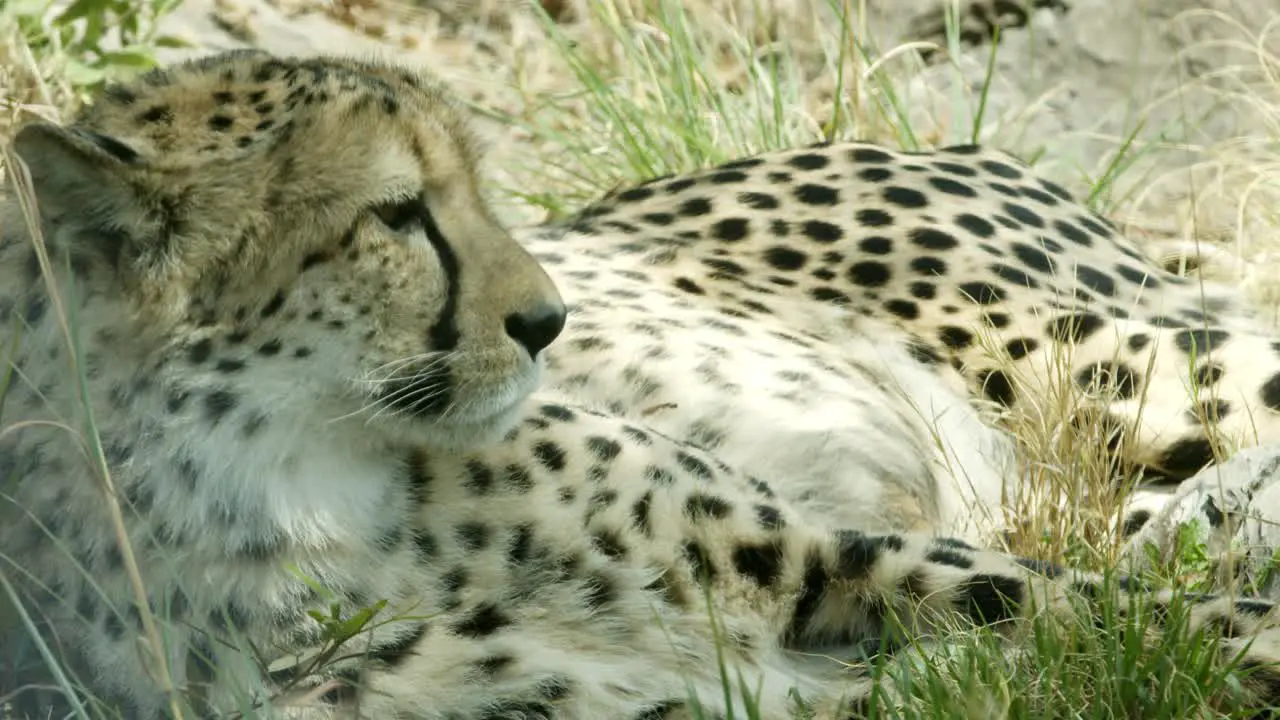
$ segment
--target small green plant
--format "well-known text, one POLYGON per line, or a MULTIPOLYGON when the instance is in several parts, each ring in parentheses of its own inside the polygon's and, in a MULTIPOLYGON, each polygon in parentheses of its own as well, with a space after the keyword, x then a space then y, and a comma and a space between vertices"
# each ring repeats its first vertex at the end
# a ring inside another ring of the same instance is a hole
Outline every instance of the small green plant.
POLYGON ((156 49, 163 47, 182 47, 187 44, 178 38, 159 34, 158 21, 181 4, 182 0, 75 0, 68 5, 57 8, 52 0, 10 0, 0 12, 0 21, 15 22, 22 39, 36 58, 58 58, 60 75, 84 97, 117 74, 147 70, 157 65, 156 49))

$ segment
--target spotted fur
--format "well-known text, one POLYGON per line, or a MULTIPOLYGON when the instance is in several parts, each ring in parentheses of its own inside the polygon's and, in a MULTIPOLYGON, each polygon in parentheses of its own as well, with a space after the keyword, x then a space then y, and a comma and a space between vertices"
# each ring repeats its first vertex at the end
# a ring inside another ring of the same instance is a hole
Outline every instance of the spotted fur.
MULTIPOLYGON (((161 617, 172 679, 210 714, 269 699, 292 683, 321 638, 311 613, 387 605, 313 682, 356 681, 358 693, 331 692, 293 717, 444 718, 688 718, 691 688, 711 715, 727 715, 716 651, 759 692, 763 717, 785 717, 796 689, 820 719, 856 714, 870 682, 842 663, 877 642, 894 617, 921 634, 961 624, 1015 627, 1037 597, 1051 608, 1096 593, 1097 578, 980 549, 1003 493, 1019 485, 1012 445, 968 400, 994 378, 962 321, 982 318, 1024 365, 1056 345, 1076 348, 1079 378, 1145 387, 1172 403, 1192 403, 1180 384, 1195 311, 1216 319, 1211 352, 1241 349, 1218 387, 1248 388, 1271 372, 1240 307, 1225 293, 1201 310, 1185 280, 1158 271, 1104 222, 1008 157, 968 147, 917 157, 861 144, 820 147, 763 156, 615 192, 565 224, 524 231, 519 244, 491 217, 477 189, 476 154, 460 113, 429 75, 347 59, 286 60, 255 52, 216 55, 109 88, 67 127, 31 123, 13 144, 30 169, 50 264, 34 254, 15 202, 5 202, 0 245, 0 306, 22 340, 0 420, 22 427, 0 436, 0 476, 15 479, 0 518, 0 553, 21 560, 20 587, 86 671, 95 693, 143 720, 164 715, 165 700, 138 649, 143 628, 91 452, 55 423, 81 417, 56 308, 72 310, 104 460, 155 615, 161 617), (1115 332, 1132 352, 1181 352, 1149 373, 1136 357, 1096 370, 1115 332)), ((1274 611, 1266 601, 1196 598, 1195 624, 1220 631, 1225 649, 1249 648, 1252 687, 1276 702, 1274 611)), ((1133 423, 1135 456, 1175 473, 1167 439, 1133 423)), ((1015 409, 1036 385, 1013 384, 997 396, 1015 409)), ((1126 398, 1099 400, 1123 424, 1126 398)), ((1267 412, 1266 392, 1253 385, 1254 409, 1267 412)))

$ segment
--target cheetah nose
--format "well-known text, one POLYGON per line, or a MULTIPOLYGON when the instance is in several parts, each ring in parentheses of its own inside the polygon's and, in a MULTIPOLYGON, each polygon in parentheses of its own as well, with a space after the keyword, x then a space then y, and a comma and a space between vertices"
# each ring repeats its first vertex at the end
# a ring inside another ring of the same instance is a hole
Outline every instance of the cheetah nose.
POLYGON ((560 335, 565 325, 567 312, 563 303, 541 303, 528 310, 510 314, 505 319, 505 330, 510 337, 527 349, 533 359, 560 335))

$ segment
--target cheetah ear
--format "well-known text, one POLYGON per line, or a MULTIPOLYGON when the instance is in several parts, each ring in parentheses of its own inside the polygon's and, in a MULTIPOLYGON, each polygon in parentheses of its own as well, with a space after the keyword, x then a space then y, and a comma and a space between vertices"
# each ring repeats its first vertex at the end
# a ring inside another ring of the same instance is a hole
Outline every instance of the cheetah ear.
MULTIPOLYGON (((13 139, 13 150, 28 167, 45 230, 68 225, 82 237, 93 237, 102 241, 96 249, 114 263, 118 260, 124 244, 149 225, 139 189, 133 180, 145 164, 139 154, 127 144, 113 137, 81 129, 65 128, 48 122, 36 122, 25 125, 13 139)), ((68 248, 77 253, 90 248, 68 248)))

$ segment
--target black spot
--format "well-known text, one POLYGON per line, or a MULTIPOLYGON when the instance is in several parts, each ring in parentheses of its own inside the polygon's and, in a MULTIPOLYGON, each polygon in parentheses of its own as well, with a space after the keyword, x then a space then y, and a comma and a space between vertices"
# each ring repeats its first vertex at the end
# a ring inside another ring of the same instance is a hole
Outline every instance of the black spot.
POLYGON ((771 587, 777 582, 782 573, 785 553, 780 541, 756 545, 739 545, 734 549, 732 560, 734 566, 738 573, 753 580, 759 587, 771 587))
MULTIPOLYGON (((745 192, 739 194, 737 198, 740 203, 757 210, 770 210, 778 208, 780 204, 774 196, 768 194, 756 192, 745 192)), ((708 213, 711 205, 708 202, 708 213)))
POLYGON ((978 165, 991 174, 1007 179, 1018 179, 1022 177, 1023 173, 1016 168, 1002 162, 988 159, 980 162, 978 165))
POLYGON ((434 536, 425 530, 419 530, 414 533, 412 540, 418 560, 425 561, 433 559, 438 555, 438 543, 434 536))
POLYGON ((220 115, 214 115, 209 118, 208 125, 210 129, 219 132, 225 131, 231 127, 234 121, 231 117, 220 115))
POLYGON ((701 544, 694 540, 687 540, 683 547, 683 555, 690 566, 691 574, 700 582, 708 581, 714 578, 717 574, 714 566, 711 562, 709 554, 701 544))
POLYGON ((989 574, 979 574, 970 578, 960 585, 955 604, 977 623, 993 624, 1015 618, 1023 602, 1024 585, 1018 578, 989 574))
POLYGON ((930 300, 935 298, 937 293, 937 289, 935 285, 927 282, 918 281, 909 284, 909 291, 913 297, 922 300, 930 300))
POLYGON ((238 403, 238 397, 230 391, 223 389, 217 389, 210 392, 205 398, 204 404, 206 416, 210 422, 216 424, 229 412, 235 408, 238 403))
POLYGON ((1114 297, 1116 290, 1115 280, 1104 273, 1085 265, 1077 265, 1076 270, 1076 279, 1084 286, 1107 297, 1114 297))
MULTIPOLYGON (((263 308, 260 312, 260 317, 267 318, 272 316, 279 312, 282 308, 285 302, 285 297, 283 293, 278 291, 273 296, 263 308)), ((272 342, 279 346, 279 341, 273 340, 272 342)))
POLYGON ((875 288, 882 287, 890 281, 890 271, 888 265, 880 262, 865 261, 853 264, 846 273, 849 281, 856 285, 866 288, 875 288))
POLYGON ((593 534, 592 539, 592 545, 599 552, 608 558, 616 560, 626 558, 628 551, 626 545, 622 542, 621 537, 615 532, 608 530, 601 530, 593 534))
POLYGON ((540 409, 541 414, 548 418, 558 421, 571 421, 575 418, 575 414, 569 409, 563 406, 554 404, 543 404, 540 409))
POLYGON ((913 259, 909 265, 912 270, 920 274, 930 276, 941 276, 946 274, 948 269, 947 265, 942 259, 931 256, 921 256, 913 259))
POLYGON ((786 633, 786 638, 793 642, 805 633, 810 622, 821 606, 821 601, 830 582, 830 577, 823 565, 821 556, 816 552, 810 552, 806 560, 806 567, 799 594, 786 633))
POLYGON ((1053 224, 1055 229, 1061 236, 1069 241, 1084 247, 1091 247, 1093 242, 1089 235, 1082 231, 1074 225, 1064 220, 1056 220, 1053 224))
POLYGON ((1105 320, 1096 314, 1084 312, 1058 317, 1046 324, 1045 333, 1057 341, 1063 343, 1073 342, 1080 343, 1086 340, 1105 325, 1105 320))
MULTIPOLYGON (((548 701, 560 700, 568 697, 572 690, 573 683, 569 678, 562 676, 551 676, 538 681, 536 685, 536 691, 541 698, 548 701)), ((527 712, 521 717, 531 720, 538 716, 532 713, 527 712)), ((516 717, 506 713, 503 718, 516 717)))
POLYGON ((650 483, 658 485, 667 486, 674 484, 675 478, 670 472, 663 468, 652 465, 648 465, 645 470, 645 477, 650 483))
POLYGON ((136 93, 126 86, 118 83, 111 83, 103 87, 103 96, 112 101, 121 105, 131 105, 136 102, 137 98, 136 93))
MULTIPOLYGON (((706 197, 691 197, 683 202, 675 210, 686 218, 699 218, 703 215, 711 214, 712 208, 712 202, 706 197)), ((654 224, 659 224, 668 225, 675 222, 676 218, 672 218, 670 214, 666 216, 670 218, 666 223, 660 222, 654 224)))
POLYGON ((995 233, 995 228, 993 224, 985 219, 969 213, 958 215, 955 219, 956 224, 963 229, 980 238, 991 238, 995 233))
POLYGON ((962 297, 981 305, 988 305, 1000 302, 1005 299, 1005 291, 998 286, 988 282, 966 282, 959 285, 958 290, 962 297))
POLYGON ((909 236, 910 241, 920 248, 933 251, 941 251, 953 249, 959 246, 959 240, 952 234, 933 228, 917 228, 910 231, 909 236))
POLYGON ((804 253, 790 248, 779 246, 774 246, 765 251, 764 258, 770 265, 779 270, 792 271, 800 269, 805 265, 808 259, 804 253))
POLYGON ((1207 495, 1201 507, 1201 511, 1208 521, 1210 527, 1216 529, 1222 527, 1226 518, 1224 514, 1218 507, 1212 495, 1207 495))
POLYGON ((1014 243, 1011 250, 1017 258, 1031 269, 1048 274, 1055 272, 1055 264, 1053 259, 1046 253, 1040 249, 1032 246, 1020 243, 1014 243))
POLYGON ((801 230, 804 235, 815 242, 823 244, 828 244, 837 242, 844 237, 844 231, 838 226, 834 224, 817 220, 810 220, 802 223, 801 230))
POLYGON ((474 638, 486 637, 512 624, 512 622, 501 610, 491 603, 485 603, 476 608, 469 617, 454 625, 452 629, 457 634, 465 637, 474 638))
POLYGON ((1151 339, 1150 336, 1144 333, 1136 333, 1127 339, 1127 347, 1133 352, 1137 353, 1147 347, 1151 339))
POLYGON ((1159 460, 1159 469, 1171 475, 1178 477, 1188 477, 1194 474, 1214 460, 1213 448, 1209 441, 1202 437, 1190 437, 1176 441, 1163 452, 1159 460))
POLYGON ((1205 355, 1215 348, 1219 348, 1229 340, 1230 335, 1227 331, 1215 329, 1190 329, 1180 331, 1174 334, 1173 341, 1178 349, 1188 354, 1205 355))
POLYGON ((653 196, 654 192, 650 187, 635 187, 616 194, 616 200, 623 202, 636 202, 645 200, 653 196))
POLYGON ((970 186, 964 183, 959 182, 950 178, 934 176, 928 179, 929 184, 935 189, 940 192, 961 197, 966 197, 971 198, 977 196, 977 192, 970 186))
POLYGON ((554 472, 560 472, 565 468, 566 455, 563 449, 556 442, 545 440, 535 444, 533 448, 534 456, 543 467, 554 472))
POLYGON ((687 498, 685 504, 685 514, 691 519, 695 520, 707 517, 717 519, 723 519, 732 513, 732 505, 720 497, 698 493, 694 493, 687 498))
POLYGON ((622 448, 618 442, 609 438, 598 436, 590 436, 586 442, 586 447, 599 462, 609 462, 616 458, 621 452, 622 448))
POLYGON ((873 255, 889 255, 893 250, 893 243, 890 238, 882 236, 871 236, 863 238, 858 245, 860 251, 873 255))
POLYGON ((473 662, 473 665, 480 674, 491 677, 499 673, 517 661, 512 655, 492 655, 473 662))
POLYGON ((1045 224, 1044 220, 1036 213, 1022 205, 1015 203, 1008 202, 1003 204, 1004 211, 1015 220, 1020 223, 1035 228, 1043 228, 1045 224))
POLYGON ((688 278, 680 277, 673 282, 674 286, 684 292, 696 295, 704 295, 705 291, 698 285, 688 278))
POLYGON ((891 314, 905 320, 915 320, 919 318, 920 314, 919 308, 917 304, 906 300, 895 299, 884 302, 884 309, 891 314))
POLYGON ((1147 317, 1148 324, 1156 327, 1163 328, 1179 329, 1189 327, 1186 323, 1178 319, 1159 315, 1147 317))
POLYGON ((490 536, 490 530, 488 526, 480 522, 471 521, 459 524, 455 530, 455 535, 458 543, 464 550, 471 551, 481 550, 489 544, 490 536))
POLYGON ((1240 613, 1259 617, 1268 615, 1276 606, 1271 602, 1266 600, 1244 599, 1238 599, 1233 602, 1233 608, 1240 613))
POLYGON ((934 548, 928 552, 925 559, 930 562, 942 565, 963 569, 968 569, 973 566, 973 562, 971 558, 960 553, 952 549, 944 548, 934 548))
POLYGON ((766 505, 756 505, 754 508, 758 524, 766 531, 775 531, 783 529, 787 526, 779 509, 775 507, 766 505))
POLYGON ((138 116, 138 120, 143 123, 171 123, 174 117, 171 109, 165 105, 158 105, 150 108, 145 111, 138 116))
POLYGON ((815 287, 810 292, 810 297, 821 302, 829 302, 839 304, 849 304, 852 302, 850 297, 844 293, 828 287, 815 287))
POLYGON ((893 224, 893 217, 888 213, 882 210, 872 208, 859 210, 855 216, 856 221, 860 224, 866 227, 881 227, 893 224))
POLYGON ((486 495, 491 491, 494 481, 494 474, 491 468, 478 460, 469 460, 466 464, 466 472, 467 476, 464 482, 465 487, 476 495, 486 495))
POLYGON ((1021 188, 1022 195, 1046 206, 1055 206, 1059 204, 1059 200, 1051 194, 1036 188, 1027 186, 1021 188))
POLYGON ((1153 276, 1142 270, 1125 265, 1115 265, 1114 269, 1121 278, 1136 285, 1153 288, 1157 288, 1160 282, 1153 276))
POLYGON ((918 362, 930 366, 941 365, 943 358, 939 354, 926 344, 918 339, 912 338, 904 345, 904 349, 918 362))
POLYGON ((740 241, 748 235, 749 231, 749 221, 744 218, 725 218, 714 223, 711 228, 711 235, 720 240, 726 242, 735 242, 740 241))
POLYGON ((509 563, 516 565, 520 565, 528 561, 533 554, 534 530, 532 524, 523 524, 516 527, 508 545, 506 556, 509 563))
POLYGON ((651 519, 650 515, 654 491, 650 490, 633 503, 631 510, 632 521, 635 527, 646 536, 651 536, 652 532, 651 519))
POLYGON ((330 260, 331 256, 324 252, 313 252, 306 255, 303 259, 300 266, 300 271, 304 272, 330 260))
POLYGON ((210 339, 206 338, 196 342, 188 349, 188 358, 191 363, 198 364, 205 362, 210 356, 213 349, 213 345, 210 339))
POLYGON ((1007 374, 998 369, 991 369, 980 372, 979 381, 983 393, 990 399, 1006 407, 1011 407, 1016 399, 1016 394, 1012 383, 1007 374))
POLYGON ((1138 510, 1126 516, 1122 528, 1122 537, 1126 538, 1130 537, 1143 528, 1152 517, 1151 512, 1146 510, 1138 510))
POLYGON ((1025 337, 1020 337, 1009 341, 1005 346, 1006 351, 1012 360, 1019 360, 1031 353, 1035 352, 1039 347, 1038 341, 1033 338, 1025 337))
POLYGON ((805 170, 815 170, 824 168, 830 163, 829 159, 824 155, 813 153, 808 153, 792 157, 788 160, 788 164, 798 169, 805 170))
POLYGON ((962 350, 971 346, 974 340, 973 334, 967 330, 954 326, 945 326, 939 329, 938 334, 939 340, 950 349, 955 350, 962 350))
POLYGON ((1078 372, 1076 378, 1078 384, 1086 389, 1092 387, 1105 388, 1113 390, 1118 398, 1125 399, 1132 398, 1137 391, 1138 377, 1136 373, 1125 364, 1116 362, 1096 362, 1086 367, 1078 372))
POLYGON ((683 700, 667 700, 647 706, 631 717, 630 720, 669 720, 678 711, 684 710, 688 705, 683 700))
POLYGON ((893 160, 893 156, 889 153, 880 149, 868 147, 858 147, 853 149, 849 152, 849 156, 852 161, 856 163, 887 163, 893 160))
POLYGON ((901 538, 895 535, 869 536, 856 531, 844 530, 835 532, 837 557, 835 569, 843 579, 858 579, 864 577, 875 565, 884 549, 899 551, 904 547, 901 538))
POLYGON ((821 185, 806 183, 797 187, 795 191, 796 200, 808 205, 836 205, 839 201, 838 192, 833 188, 821 185))
POLYGON ((702 460, 682 450, 676 451, 676 459, 681 468, 688 472, 700 480, 709 480, 713 478, 713 473, 710 467, 702 460))
POLYGON ((882 192, 882 197, 884 201, 900 207, 914 209, 927 207, 929 203, 928 198, 922 193, 916 190, 898 186, 886 187, 882 192))
MULTIPOLYGON (((745 158, 740 160, 731 160, 721 165, 718 169, 725 170, 748 170, 752 168, 757 168, 764 163, 764 159, 760 158, 745 158)), ((745 175, 742 179, 746 179, 745 175)))
POLYGON ((1001 279, 1020 287, 1035 289, 1039 288, 1040 282, 1020 269, 1001 263, 994 263, 988 268, 1001 279))

